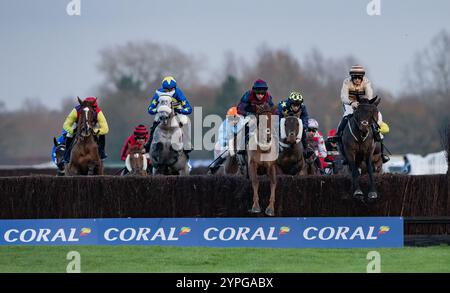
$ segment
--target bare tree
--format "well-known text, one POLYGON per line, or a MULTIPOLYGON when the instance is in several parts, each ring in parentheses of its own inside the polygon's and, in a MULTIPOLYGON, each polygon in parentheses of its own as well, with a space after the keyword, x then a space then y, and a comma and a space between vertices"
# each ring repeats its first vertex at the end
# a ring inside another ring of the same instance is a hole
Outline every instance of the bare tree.
POLYGON ((145 89, 152 88, 159 83, 164 75, 173 75, 177 80, 182 80, 186 88, 197 80, 198 72, 202 65, 195 57, 184 53, 177 48, 169 45, 162 45, 147 41, 143 42, 129 42, 127 44, 101 50, 101 60, 98 66, 99 69, 105 76, 106 85, 115 89, 125 81, 139 86, 141 90, 145 89))
POLYGON ((423 99, 428 99, 432 98, 440 101, 449 99, 450 95, 450 35, 447 31, 443 30, 434 37, 428 47, 416 54, 413 64, 407 68, 408 84, 408 92, 420 93, 423 99))

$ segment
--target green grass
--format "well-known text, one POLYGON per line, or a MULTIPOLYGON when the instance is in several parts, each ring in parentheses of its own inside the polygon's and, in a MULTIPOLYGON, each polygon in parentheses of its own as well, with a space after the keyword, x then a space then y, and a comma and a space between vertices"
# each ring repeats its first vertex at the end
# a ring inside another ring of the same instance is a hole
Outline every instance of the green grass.
POLYGON ((108 246, 46 246, 42 247, 10 246, 0 248, 0 272, 66 272, 66 267, 69 262, 66 258, 67 253, 72 250, 78 251, 81 256, 81 272, 235 272, 366 272, 366 267, 369 261, 365 257, 370 250, 377 250, 381 255, 381 272, 450 272, 450 246, 439 246, 422 248, 410 247, 398 249, 266 249, 244 248, 199 248, 123 246, 118 247, 108 246))

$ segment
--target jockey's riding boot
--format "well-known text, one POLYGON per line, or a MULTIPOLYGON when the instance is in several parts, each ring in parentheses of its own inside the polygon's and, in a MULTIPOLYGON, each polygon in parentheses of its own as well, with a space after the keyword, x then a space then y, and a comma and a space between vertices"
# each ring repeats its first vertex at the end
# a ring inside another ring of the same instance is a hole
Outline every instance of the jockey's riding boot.
POLYGON ((65 139, 66 150, 65 151, 63 157, 63 162, 65 163, 69 163, 70 159, 71 148, 72 148, 73 137, 66 136, 65 139))
POLYGON ((382 162, 385 163, 389 161, 390 159, 390 157, 384 154, 384 145, 383 140, 380 141, 381 145, 381 154, 382 162))
POLYGON ((226 159, 226 157, 219 157, 209 166, 209 170, 211 171, 211 174, 215 174, 217 171, 225 161, 226 159))
POLYGON ((337 140, 343 141, 342 140, 342 135, 345 128, 348 122, 348 119, 350 115, 346 115, 348 116, 344 116, 338 126, 338 128, 335 136, 337 140))
POLYGON ((107 158, 107 156, 105 152, 105 147, 106 143, 105 139, 105 135, 100 135, 98 138, 99 149, 100 159, 103 160, 107 158))
POLYGON ((342 164, 345 165, 347 164, 347 161, 345 152, 343 146, 342 138, 343 132, 348 122, 348 119, 352 116, 350 115, 346 115, 348 116, 344 116, 338 126, 337 132, 335 136, 335 142, 337 143, 338 147, 343 159, 342 164))

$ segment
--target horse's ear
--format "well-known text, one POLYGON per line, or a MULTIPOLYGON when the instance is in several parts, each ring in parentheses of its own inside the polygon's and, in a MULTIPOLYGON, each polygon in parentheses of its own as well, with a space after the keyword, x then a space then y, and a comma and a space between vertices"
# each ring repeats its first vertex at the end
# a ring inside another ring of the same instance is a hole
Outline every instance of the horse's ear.
POLYGON ((376 105, 374 106, 378 106, 379 102, 380 104, 381 98, 381 97, 376 96, 374 99, 370 100, 370 103, 376 105))
POLYGON ((82 101, 79 97, 78 95, 77 98, 77 99, 80 105, 82 105, 82 101))
POLYGON ((57 147, 58 145, 57 141, 55 137, 53 137, 54 146, 57 147))

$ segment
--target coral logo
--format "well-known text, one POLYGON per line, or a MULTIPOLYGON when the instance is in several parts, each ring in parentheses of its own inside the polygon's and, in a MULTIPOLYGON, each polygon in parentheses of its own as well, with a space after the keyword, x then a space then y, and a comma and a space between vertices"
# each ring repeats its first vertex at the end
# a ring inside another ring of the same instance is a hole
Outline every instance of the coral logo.
POLYGON ((89 228, 82 228, 80 234, 80 236, 85 236, 91 233, 91 229, 89 228))
POLYGON ((390 227, 388 226, 382 226, 379 228, 378 235, 381 235, 387 233, 390 229, 390 227))
POLYGON ((190 227, 181 227, 181 231, 179 233, 180 236, 184 235, 190 232, 191 231, 190 227))
POLYGON ((289 232, 290 232, 290 227, 284 226, 283 225, 280 229, 279 235, 283 235, 289 232))

